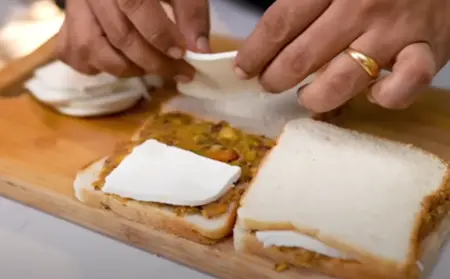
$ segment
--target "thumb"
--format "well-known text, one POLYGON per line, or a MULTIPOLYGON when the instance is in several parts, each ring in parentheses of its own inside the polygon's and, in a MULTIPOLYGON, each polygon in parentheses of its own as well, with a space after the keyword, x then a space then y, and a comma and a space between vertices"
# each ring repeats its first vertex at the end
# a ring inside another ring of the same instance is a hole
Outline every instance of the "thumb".
POLYGON ((209 4, 207 0, 192 0, 188 1, 184 0, 172 0, 171 2, 177 24, 185 38, 188 45, 188 49, 201 52, 210 52, 209 38, 210 26, 209 4))

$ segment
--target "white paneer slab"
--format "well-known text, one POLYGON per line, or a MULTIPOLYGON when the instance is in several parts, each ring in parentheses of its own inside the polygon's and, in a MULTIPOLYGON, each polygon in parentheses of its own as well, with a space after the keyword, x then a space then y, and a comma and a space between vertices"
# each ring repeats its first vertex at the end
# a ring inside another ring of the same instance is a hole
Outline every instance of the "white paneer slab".
MULTIPOLYGON (((257 94, 264 92, 256 77, 248 80, 242 80, 234 73, 234 61, 238 51, 236 51, 208 54, 188 51, 185 55, 185 60, 193 66, 196 70, 196 74, 192 82, 186 83, 178 83, 177 88, 180 93, 196 98, 214 100, 228 99, 230 95, 257 94)), ((294 87, 296 89, 305 84, 311 82, 313 76, 309 76, 302 82, 298 85, 294 87)))
POLYGON ((301 248, 324 255, 335 258, 346 259, 351 259, 340 251, 327 245, 320 241, 304 234, 295 231, 285 230, 271 230, 269 231, 257 231, 255 234, 257 239, 266 247, 290 247, 301 248))
POLYGON ((197 98, 214 100, 226 97, 231 94, 250 92, 263 92, 262 88, 256 79, 244 80, 239 79, 234 72, 233 65, 234 58, 236 57, 237 51, 210 54, 198 53, 188 51, 185 56, 185 60, 193 66, 197 71, 192 82, 186 83, 178 83, 177 88, 180 93, 197 98))
POLYGON ((81 91, 81 92, 93 95, 101 95, 108 94, 115 86, 119 79, 106 73, 102 73, 90 76, 80 73, 61 61, 54 61, 54 62, 39 68, 34 72, 34 76, 45 84, 49 88, 57 90, 64 90, 71 89, 81 91))
POLYGON ((143 94, 145 96, 146 88, 142 81, 138 78, 131 78, 118 82, 117 85, 106 94, 95 96, 84 93, 73 89, 57 90, 50 88, 41 80, 35 77, 25 82, 25 86, 35 98, 44 103, 51 105, 65 105, 69 103, 76 103, 84 106, 85 103, 89 105, 93 102, 97 104, 101 104, 107 107, 109 103, 114 102, 119 99, 140 98, 143 94))
POLYGON ((207 158, 185 150, 150 139, 137 146, 133 150, 106 178, 102 191, 111 194, 140 201, 155 202, 183 206, 198 206, 210 203, 216 200, 232 188, 241 175, 241 168, 207 158))

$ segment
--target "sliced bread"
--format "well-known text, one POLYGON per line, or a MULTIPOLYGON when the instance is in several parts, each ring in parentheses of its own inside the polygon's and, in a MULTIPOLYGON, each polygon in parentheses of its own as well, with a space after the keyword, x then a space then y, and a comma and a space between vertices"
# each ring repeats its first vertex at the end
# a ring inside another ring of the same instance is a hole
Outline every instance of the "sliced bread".
POLYGON ((337 127, 333 125, 309 119, 292 120, 286 125, 276 145, 265 159, 243 199, 238 214, 238 224, 235 229, 235 245, 238 250, 248 250, 301 266, 311 266, 330 275, 346 278, 385 278, 386 274, 395 278, 408 278, 420 272, 421 243, 431 234, 435 232, 447 215, 449 207, 449 165, 438 157, 416 147, 337 127), (315 239, 330 247, 346 254, 351 259, 339 259, 293 247, 266 247, 255 237, 257 231, 293 231, 315 239))
MULTIPOLYGON (((242 175, 236 186, 215 203, 211 203, 199 208, 191 208, 144 202, 127 199, 105 193, 99 188, 97 182, 102 180, 114 164, 119 164, 127 153, 123 153, 123 148, 119 148, 110 156, 93 163, 83 169, 78 173, 74 182, 75 196, 82 202, 94 207, 108 209, 124 217, 202 244, 212 244, 222 239, 231 233, 234 225, 238 203, 241 195, 244 191, 253 171, 273 144, 271 139, 249 134, 235 129, 223 122, 208 122, 180 113, 165 114, 168 118, 159 120, 157 125, 153 118, 160 119, 161 115, 150 118, 139 130, 126 145, 126 150, 139 144, 150 137, 159 140, 158 136, 163 137, 169 135, 177 147, 192 146, 193 142, 200 134, 191 135, 186 133, 188 124, 181 122, 194 120, 197 125, 193 129, 204 128, 210 125, 214 131, 210 135, 214 140, 211 147, 215 148, 224 142, 232 144, 229 138, 223 142, 219 137, 223 136, 228 137, 235 131, 244 142, 248 142, 249 146, 243 146, 241 142, 237 142, 238 146, 234 148, 239 156, 235 160, 241 160, 246 166, 242 167, 242 175), (240 151, 251 152, 250 145, 261 148, 259 155, 252 153, 250 157, 246 157, 246 153, 240 151), (176 124, 167 124, 166 119, 172 119, 176 124), (179 214, 179 209, 183 209, 183 214, 179 214)), ((220 160, 226 153, 221 149, 213 152, 205 151, 213 159, 220 160)), ((209 146, 208 142, 200 138, 202 147, 209 146)))

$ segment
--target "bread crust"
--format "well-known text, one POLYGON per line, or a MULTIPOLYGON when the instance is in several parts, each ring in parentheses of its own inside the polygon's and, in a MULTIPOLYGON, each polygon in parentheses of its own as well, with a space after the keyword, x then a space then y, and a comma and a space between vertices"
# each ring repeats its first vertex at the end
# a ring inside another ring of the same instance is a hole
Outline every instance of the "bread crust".
MULTIPOLYGON (((420 262, 422 270, 415 269, 415 271, 407 273, 380 269, 378 265, 369 265, 347 260, 333 259, 323 256, 316 266, 311 266, 310 261, 298 257, 295 250, 284 251, 276 248, 266 248, 259 242, 254 233, 244 231, 238 226, 234 229, 240 232, 235 233, 235 246, 238 251, 244 252, 266 258, 276 263, 287 263, 293 266, 301 268, 308 268, 327 275, 345 279, 383 279, 387 278, 400 279, 409 279, 426 278, 431 274, 434 265, 437 261, 439 257, 441 248, 450 232, 450 214, 447 214, 440 224, 421 242, 420 249, 420 262)), ((297 251, 304 249, 296 249, 297 251)))
POLYGON ((122 202, 100 191, 83 189, 81 193, 85 204, 96 208, 109 210, 123 217, 152 227, 158 230, 164 230, 171 234, 196 242, 207 245, 211 245, 216 243, 230 234, 232 230, 236 217, 236 204, 230 205, 230 214, 226 221, 226 225, 218 230, 209 230, 186 221, 184 218, 157 207, 149 205, 143 205, 135 201, 122 202))
POLYGON ((397 279, 406 279, 400 274, 389 273, 389 277, 386 277, 386 274, 382 274, 375 268, 359 263, 359 262, 326 257, 316 260, 312 263, 304 260, 298 256, 299 254, 292 250, 288 251, 281 250, 275 247, 271 248, 264 248, 253 233, 245 233, 240 240, 240 251, 268 259, 276 263, 286 263, 299 268, 307 268, 324 274, 330 276, 345 279, 384 279, 388 278, 397 279))
MULTIPOLYGON (((411 144, 405 144, 410 148, 417 151, 422 152, 440 161, 445 167, 445 173, 441 184, 435 192, 424 198, 421 211, 417 216, 415 225, 410 242, 410 248, 407 259, 404 263, 399 264, 395 262, 377 257, 358 248, 343 244, 338 240, 327 237, 317 237, 318 232, 308 228, 299 228, 294 226, 290 223, 281 223, 263 222, 247 218, 237 220, 247 231, 268 230, 291 230, 299 232, 312 237, 343 252, 358 255, 360 260, 366 265, 378 266, 377 270, 383 270, 390 271, 385 274, 402 274, 403 278, 416 278, 420 272, 416 263, 420 258, 420 254, 423 249, 422 243, 426 238, 434 233, 442 225, 443 221, 448 215, 446 213, 439 216, 430 230, 425 233, 422 231, 434 210, 438 210, 436 206, 441 206, 441 211, 449 212, 450 208, 450 165, 444 160, 436 155, 411 144)), ((240 207, 244 206, 246 196, 254 183, 250 183, 240 202, 240 207)), ((359 133, 386 140, 391 142, 400 143, 395 141, 366 133, 358 132, 359 133)), ((270 154, 275 149, 271 149, 262 162, 259 169, 263 166, 270 154)), ((328 125, 335 125, 329 121, 323 121, 319 119, 318 121, 328 123, 328 125)), ((284 132, 284 130, 276 140, 278 142, 284 132)))

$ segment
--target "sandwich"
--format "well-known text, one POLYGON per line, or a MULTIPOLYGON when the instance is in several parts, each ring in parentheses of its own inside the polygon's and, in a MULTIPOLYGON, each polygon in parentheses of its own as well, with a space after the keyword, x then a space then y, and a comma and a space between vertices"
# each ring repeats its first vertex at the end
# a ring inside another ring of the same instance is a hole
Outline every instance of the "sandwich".
POLYGON ((266 156, 258 171, 241 200, 234 232, 235 250, 267 258, 278 264, 312 269, 330 276, 346 279, 418 278, 430 271, 430 257, 435 257, 449 230, 448 213, 450 206, 449 165, 439 157, 413 146, 380 138, 309 119, 297 119, 287 123, 276 144, 266 156))
POLYGON ((75 195, 82 202, 94 207, 108 209, 124 217, 190 240, 205 244, 212 244, 222 239, 231 233, 234 226, 239 200, 256 171, 264 156, 275 142, 267 137, 247 133, 234 127, 223 121, 215 122, 203 120, 184 113, 171 112, 154 114, 129 141, 122 144, 109 156, 91 164, 78 173, 74 182, 75 195))

